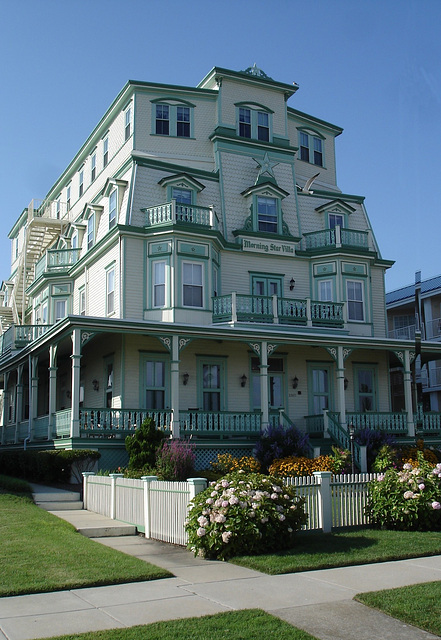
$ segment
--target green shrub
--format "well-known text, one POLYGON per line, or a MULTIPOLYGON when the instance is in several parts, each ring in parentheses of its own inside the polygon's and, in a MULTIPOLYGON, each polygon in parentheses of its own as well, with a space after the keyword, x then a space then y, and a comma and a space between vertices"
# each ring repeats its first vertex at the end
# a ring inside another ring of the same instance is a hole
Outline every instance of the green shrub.
POLYGON ((196 555, 201 554, 208 558, 224 559, 239 554, 256 554, 291 546, 293 533, 306 523, 307 517, 304 511, 304 499, 296 497, 295 488, 282 486, 279 479, 261 474, 239 471, 227 475, 207 488, 193 499, 185 527, 188 534, 188 545, 196 555))
POLYGON ((149 472, 154 468, 156 461, 156 452, 163 442, 166 436, 164 433, 156 428, 153 418, 147 417, 138 429, 131 435, 126 437, 125 442, 125 446, 129 456, 129 461, 128 465, 129 469, 143 470, 149 472))
POLYGON ((263 470, 268 471, 269 467, 275 460, 292 456, 303 456, 308 454, 308 448, 309 436, 292 425, 286 429, 281 425, 275 426, 269 425, 262 435, 257 443, 253 452, 254 457, 259 461, 263 470))
POLYGON ((0 490, 2 490, 13 493, 31 493, 31 488, 27 482, 21 479, 4 475, 0 475, 0 490))
POLYGON ((373 524, 387 528, 403 530, 439 530, 441 526, 441 462, 435 466, 424 460, 423 454, 418 452, 418 462, 414 465, 405 462, 401 470, 390 468, 370 484, 369 500, 366 510, 373 524))
MULTIPOLYGON (((99 452, 88 450, 47 450, 41 451, 29 450, 5 452, 0 453, 0 472, 6 475, 24 479, 33 482, 62 483, 66 484, 70 482, 72 471, 72 465, 81 471, 92 466, 100 456, 99 452)), ((81 483, 82 477, 77 475, 76 479, 81 483)))

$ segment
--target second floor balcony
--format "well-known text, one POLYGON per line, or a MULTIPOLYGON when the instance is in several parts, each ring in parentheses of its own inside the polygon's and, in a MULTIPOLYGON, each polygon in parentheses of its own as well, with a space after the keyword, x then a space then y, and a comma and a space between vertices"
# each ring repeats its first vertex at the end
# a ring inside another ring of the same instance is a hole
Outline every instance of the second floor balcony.
POLYGON ((79 260, 81 250, 77 247, 72 249, 48 249, 35 266, 35 279, 38 279, 42 274, 50 272, 58 272, 65 271, 79 260))
POLYGON ((180 224, 189 225, 196 225, 218 230, 219 225, 217 215, 212 207, 204 207, 180 203, 173 199, 169 202, 151 207, 141 209, 146 215, 146 227, 151 228, 161 226, 180 224))
POLYGON ((251 322, 285 324, 304 326, 321 326, 341 328, 344 326, 343 303, 327 302, 284 298, 276 296, 262 296, 244 295, 233 292, 226 295, 213 297, 213 322, 251 322))
POLYGON ((333 228, 304 234, 301 243, 301 249, 305 251, 322 251, 333 250, 342 248, 346 249, 369 250, 368 240, 369 236, 368 232, 364 231, 343 228, 337 226, 333 228))
POLYGON ((49 330, 52 325, 42 324, 36 325, 11 325, 4 334, 0 336, 0 356, 6 354, 11 351, 21 349, 38 338, 49 330))

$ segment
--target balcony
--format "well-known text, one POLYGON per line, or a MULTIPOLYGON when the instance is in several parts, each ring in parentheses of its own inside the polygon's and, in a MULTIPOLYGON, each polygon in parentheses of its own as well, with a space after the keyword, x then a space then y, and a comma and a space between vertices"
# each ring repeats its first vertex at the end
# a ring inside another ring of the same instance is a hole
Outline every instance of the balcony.
POLYGON ((146 213, 146 228, 178 224, 189 225, 195 225, 217 230, 219 225, 217 215, 212 207, 203 207, 178 203, 174 200, 157 206, 140 209, 146 213))
POLYGON ((407 326, 388 331, 388 337, 393 339, 410 340, 415 340, 415 324, 407 326))
POLYGON ((425 325, 425 339, 430 340, 436 340, 438 341, 441 337, 441 318, 436 318, 429 321, 426 320, 425 325))
POLYGON ((212 298, 213 308, 213 323, 226 322, 250 322, 294 325, 303 326, 321 326, 342 328, 344 324, 343 311, 343 303, 323 302, 295 299, 281 298, 277 296, 256 296, 233 293, 212 298))
POLYGON ((7 330, 0 338, 0 356, 14 350, 21 349, 48 331, 52 325, 46 325, 40 324, 38 325, 12 325, 7 330))
POLYGON ((304 234, 301 243, 301 250, 311 252, 318 252, 339 249, 353 249, 366 251, 369 249, 368 242, 369 234, 365 231, 347 229, 337 226, 334 228, 304 234))
POLYGON ((49 249, 36 264, 35 269, 35 279, 37 279, 44 273, 64 272, 79 260, 81 250, 78 247, 73 249, 49 249))

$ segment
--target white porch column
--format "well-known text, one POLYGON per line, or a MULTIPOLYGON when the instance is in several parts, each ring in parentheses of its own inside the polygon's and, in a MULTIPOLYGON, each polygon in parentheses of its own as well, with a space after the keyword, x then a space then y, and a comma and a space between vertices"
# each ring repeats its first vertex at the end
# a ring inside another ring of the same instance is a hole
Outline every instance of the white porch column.
POLYGON ((23 373, 24 365, 19 365, 17 369, 16 401, 15 422, 15 443, 19 442, 18 441, 19 429, 19 424, 22 419, 23 413, 23 373))
POLYGON ((49 410, 48 433, 48 440, 52 439, 54 432, 56 407, 57 377, 57 346, 52 344, 49 348, 49 410))
POLYGON ((261 428, 263 430, 267 428, 269 423, 269 407, 268 384, 268 358, 267 341, 262 341, 261 345, 260 364, 260 378, 261 400, 262 421, 261 428))
POLYGON ((347 431, 346 416, 345 394, 344 385, 344 379, 345 375, 343 350, 343 346, 337 346, 337 395, 338 409, 340 413, 340 422, 345 431, 347 431))
POLYGON ((71 414, 70 438, 78 438, 80 434, 79 423, 80 382, 80 372, 81 350, 81 329, 74 329, 72 335, 72 342, 73 344, 71 360, 72 358, 72 365, 71 414))
POLYGON ((29 437, 31 442, 33 440, 34 430, 34 420, 37 416, 38 398, 38 357, 29 356, 29 375, 30 379, 29 392, 29 437))
POLYGON ((415 437, 415 430, 413 410, 412 395, 411 369, 410 360, 410 351, 405 349, 404 354, 404 388, 405 404, 405 408, 407 415, 407 428, 409 437, 415 437))
POLYGON ((3 404, 2 411, 2 421, 1 440, 1 444, 4 445, 5 443, 6 428, 8 415, 9 393, 8 388, 9 377, 9 373, 5 373, 4 376, 3 404))
POLYGON ((179 395, 179 335, 173 335, 171 345, 171 408, 172 412, 171 423, 171 430, 172 438, 180 438, 180 429, 179 408, 180 408, 179 395))

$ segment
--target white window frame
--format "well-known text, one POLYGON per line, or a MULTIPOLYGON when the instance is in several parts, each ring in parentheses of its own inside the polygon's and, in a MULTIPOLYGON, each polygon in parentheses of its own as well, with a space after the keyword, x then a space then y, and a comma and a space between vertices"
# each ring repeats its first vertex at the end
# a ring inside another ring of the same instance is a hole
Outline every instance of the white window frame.
POLYGON ((81 168, 78 173, 79 177, 79 186, 78 188, 79 198, 82 197, 82 196, 84 192, 84 168, 81 168))
POLYGON ((126 108, 126 109, 124 113, 124 140, 126 141, 130 138, 131 134, 131 105, 126 108))
POLYGON ((198 262, 182 261, 182 306, 187 308, 202 309, 204 308, 204 267, 203 263, 198 262), (200 289, 201 299, 201 305, 185 304, 186 292, 186 287, 196 288, 196 287, 200 289), (191 266, 191 282, 185 280, 186 276, 185 272, 187 266, 191 266), (200 270, 200 284, 194 281, 194 277, 195 273, 200 270))
POLYGON ((94 151, 91 155, 91 182, 95 182, 94 181, 96 178, 96 151, 94 151))
POLYGON ((104 169, 107 165, 109 160, 109 137, 107 134, 103 139, 103 167, 104 169))
POLYGON ((106 269, 106 316, 113 315, 115 312, 115 280, 116 274, 115 269, 115 264, 106 269))
POLYGON ((87 248, 88 250, 92 248, 94 246, 95 242, 95 212, 91 212, 87 221, 87 248))
POLYGON ((272 142, 272 112, 262 106, 247 104, 237 104, 236 107, 237 110, 236 115, 237 122, 236 127, 237 134, 240 138, 257 140, 263 142, 272 142), (244 129, 246 126, 250 135, 244 135, 244 129), (247 119, 243 118, 246 112, 247 119), (262 122, 262 116, 265 122, 262 122))
POLYGON ((109 195, 109 229, 113 228, 117 224, 118 202, 118 188, 114 188, 109 195), (114 205, 113 207, 112 201, 114 201, 114 205))
POLYGON ((334 300, 333 291, 333 284, 334 284, 332 279, 320 279, 317 283, 318 300, 322 302, 331 302, 334 300))
POLYGON ((155 135, 188 139, 193 137, 194 115, 194 105, 190 103, 172 103, 167 99, 156 101, 152 103, 153 110, 152 121, 152 134, 155 135), (168 118, 164 117, 158 117, 158 108, 159 106, 163 112, 160 115, 164 116, 164 108, 165 106, 168 112, 168 118), (188 119, 179 118, 179 110, 184 110, 188 119), (159 128, 158 124, 168 122, 168 128, 162 124, 159 128), (158 130, 167 128, 169 132, 162 130, 158 130), (188 132, 188 135, 184 135, 183 131, 188 132))
POLYGON ((256 195, 256 229, 260 232, 265 233, 278 234, 280 231, 280 201, 276 196, 256 195), (270 217, 273 219, 263 219, 269 217, 269 213, 259 212, 259 204, 266 204, 262 201, 273 201, 275 210, 275 215, 270 217), (265 225, 275 226, 275 229, 269 229, 261 228, 265 225))
POLYGON ((152 263, 152 307, 157 308, 167 307, 167 260, 157 260, 152 263))
POLYGON ((67 316, 68 312, 68 299, 66 298, 54 298, 53 308, 54 316, 54 323, 58 322, 58 321, 63 319, 67 316), (64 311, 63 315, 59 315, 58 312, 58 305, 64 305, 64 311))
POLYGON ((71 199, 71 185, 68 185, 66 191, 66 199, 67 211, 71 210, 70 209, 71 199))
POLYGON ((324 157, 324 137, 313 131, 307 130, 299 130, 299 158, 300 160, 314 165, 323 167, 325 166, 324 157), (319 143, 321 149, 316 149, 316 144, 319 143))
POLYGON ((348 321, 353 322, 365 322, 365 303, 364 282, 359 280, 347 279, 346 282, 346 295, 347 307, 348 321), (350 297, 350 284, 353 289, 357 288, 361 294, 360 298, 350 297), (361 309, 362 318, 356 316, 360 315, 356 313, 351 313, 351 305, 357 305, 356 308, 361 309), (354 287, 351 285, 357 285, 354 287))
POLYGON ((84 286, 79 289, 78 299, 79 309, 79 315, 86 315, 86 291, 85 286, 84 286))

